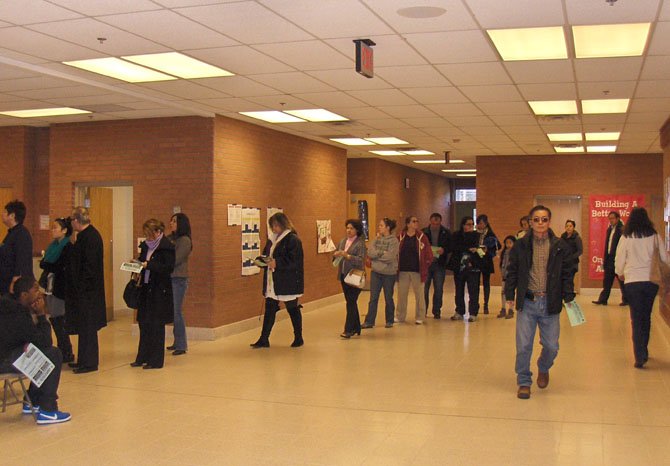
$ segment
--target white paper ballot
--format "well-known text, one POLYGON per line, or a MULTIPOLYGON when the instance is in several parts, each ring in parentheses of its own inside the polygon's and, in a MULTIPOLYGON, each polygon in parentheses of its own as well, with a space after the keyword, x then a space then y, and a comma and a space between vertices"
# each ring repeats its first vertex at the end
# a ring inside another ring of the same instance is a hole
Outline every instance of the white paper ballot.
POLYGON ((586 321, 584 314, 581 308, 575 300, 571 302, 565 303, 565 305, 568 315, 569 321, 572 326, 577 326, 585 323, 586 321))
POLYGON ((13 364, 13 366, 30 379, 37 387, 41 387, 42 384, 51 373, 55 366, 37 347, 30 343, 27 348, 27 349, 13 364))
POLYGON ((142 269, 142 264, 139 262, 135 261, 132 261, 128 262, 123 262, 120 268, 121 270, 136 273, 140 273, 142 269))

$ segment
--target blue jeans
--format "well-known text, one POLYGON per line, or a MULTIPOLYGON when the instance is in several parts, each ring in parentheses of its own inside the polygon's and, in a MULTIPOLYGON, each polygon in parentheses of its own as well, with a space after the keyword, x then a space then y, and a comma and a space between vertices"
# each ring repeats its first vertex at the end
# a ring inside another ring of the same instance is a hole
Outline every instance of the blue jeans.
POLYGON ((184 277, 172 277, 172 284, 174 307, 174 322, 173 326, 174 344, 176 350, 187 350, 187 344, 185 324, 182 309, 184 297, 188 287, 188 278, 184 277))
POLYGON ((539 297, 534 301, 525 298, 523 309, 517 313, 516 332, 516 363, 515 368, 517 376, 517 385, 522 386, 532 386, 532 373, 530 369, 530 365, 536 328, 540 328, 540 342, 543 348, 537 363, 539 372, 548 372, 552 366, 559 350, 560 314, 547 314, 546 297, 539 297))
POLYGON ((431 281, 433 284, 433 299, 432 314, 435 316, 440 316, 441 312, 443 297, 443 288, 446 275, 446 270, 444 266, 440 265, 437 261, 434 261, 429 268, 427 278, 424 287, 424 294, 426 306, 426 310, 428 310, 431 281))
POLYGON ((396 275, 390 275, 380 274, 372 270, 370 282, 370 299, 367 314, 365 318, 365 324, 370 325, 374 325, 376 320, 378 303, 379 297, 382 289, 384 290, 385 308, 385 323, 392 325, 394 321, 395 304, 393 298, 394 288, 396 280, 396 275))

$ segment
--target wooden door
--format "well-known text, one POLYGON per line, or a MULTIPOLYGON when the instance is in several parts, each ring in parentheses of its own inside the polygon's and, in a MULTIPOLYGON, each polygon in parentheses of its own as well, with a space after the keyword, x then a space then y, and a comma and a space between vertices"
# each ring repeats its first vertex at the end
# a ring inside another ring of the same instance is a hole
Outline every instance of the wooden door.
POLYGON ((103 242, 104 279, 105 289, 106 311, 107 321, 113 320, 113 251, 112 247, 113 231, 113 190, 108 188, 90 187, 89 192, 90 207, 89 210, 91 222, 99 232, 102 238, 103 242))

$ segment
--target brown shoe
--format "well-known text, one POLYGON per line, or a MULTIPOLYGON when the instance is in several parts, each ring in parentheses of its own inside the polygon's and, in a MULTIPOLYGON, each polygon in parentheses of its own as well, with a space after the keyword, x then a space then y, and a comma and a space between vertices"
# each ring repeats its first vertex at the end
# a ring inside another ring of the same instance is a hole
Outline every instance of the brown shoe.
POLYGON ((517 393, 517 397, 520 399, 529 399, 531 394, 531 390, 530 386, 519 386, 518 389, 517 393))
POLYGON ((537 382, 537 386, 541 389, 543 389, 547 387, 549 383, 549 373, 547 372, 540 372, 538 373, 537 382))

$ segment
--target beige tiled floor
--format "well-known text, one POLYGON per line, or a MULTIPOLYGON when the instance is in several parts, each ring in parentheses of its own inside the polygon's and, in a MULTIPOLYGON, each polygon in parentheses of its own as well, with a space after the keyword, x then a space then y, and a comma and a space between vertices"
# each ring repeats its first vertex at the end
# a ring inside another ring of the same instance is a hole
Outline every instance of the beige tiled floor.
MULTIPOLYGON (((187 356, 167 358, 166 368, 157 372, 130 368, 138 342, 130 333, 130 317, 120 318, 100 333, 102 354, 100 372, 77 376, 65 371, 61 384, 61 409, 72 411, 73 421, 62 425, 37 426, 14 405, 0 416, 0 464, 61 465, 590 465, 670 465, 670 330, 654 315, 648 370, 633 370, 628 311, 618 306, 598 307, 591 305, 591 295, 578 298, 587 313, 588 324, 572 329, 562 315, 561 349, 547 390, 534 389, 530 401, 517 400, 514 370, 514 320, 497 320, 494 312, 472 324, 427 318, 426 325, 403 324, 390 329, 378 327, 348 341, 339 338, 345 316, 343 302, 304 315, 306 345, 296 350, 288 347, 292 338, 289 320, 278 322, 272 336, 270 349, 252 350, 247 345, 257 337, 257 330, 213 342, 192 342, 187 356)), ((445 316, 452 309, 453 295, 447 291, 445 316)), ((367 292, 359 300, 362 309, 367 309, 367 292)), ((497 303, 499 294, 492 290, 492 301, 497 303)))

